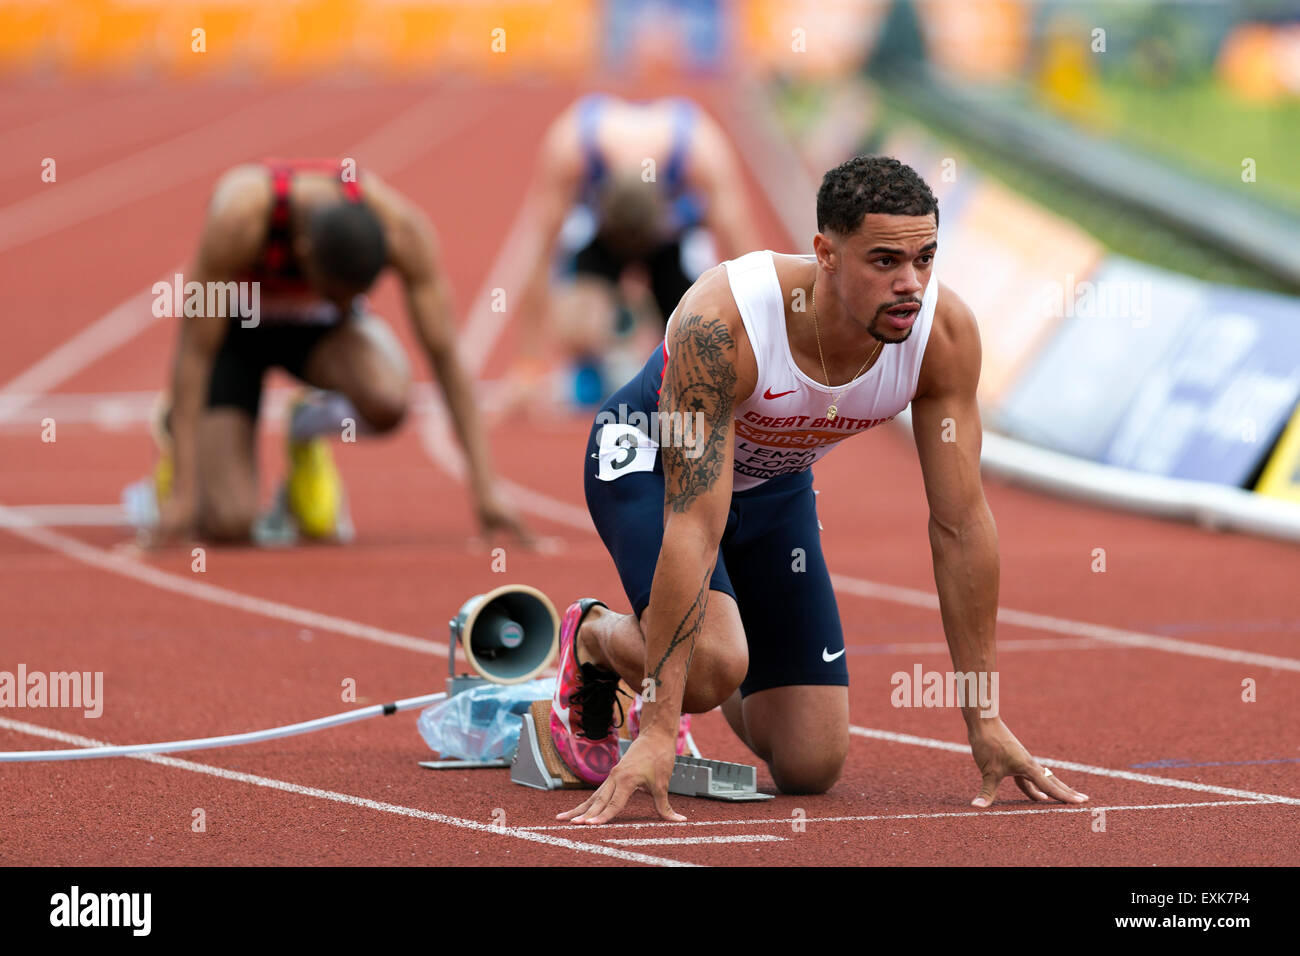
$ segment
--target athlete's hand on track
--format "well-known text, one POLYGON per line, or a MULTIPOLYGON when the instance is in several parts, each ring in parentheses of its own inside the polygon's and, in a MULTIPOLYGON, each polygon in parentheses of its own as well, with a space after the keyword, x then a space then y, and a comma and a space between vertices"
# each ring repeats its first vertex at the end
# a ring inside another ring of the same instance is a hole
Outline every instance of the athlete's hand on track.
POLYGON ((149 531, 145 538, 146 545, 152 548, 163 547, 192 537, 195 530, 197 510, 193 502, 172 494, 159 505, 159 520, 157 525, 149 531))
POLYGON ((503 532, 516 538, 522 546, 530 550, 536 550, 538 542, 526 524, 514 508, 499 498, 494 491, 479 493, 476 503, 476 512, 480 528, 481 540, 490 544, 496 532, 503 532))
POLYGON ((673 810, 668 801, 668 787, 676 757, 676 735, 655 736, 644 734, 634 741, 603 783, 592 795, 576 808, 556 815, 557 819, 586 824, 600 824, 608 822, 622 811, 633 793, 643 789, 650 793, 661 818, 673 822, 685 822, 687 818, 673 810))
POLYGON ((1089 800, 1088 796, 1075 791, 1035 760, 999 718, 979 719, 968 734, 974 758, 983 778, 983 786, 971 805, 982 808, 990 807, 995 802, 997 786, 1006 776, 1013 776, 1017 785, 1032 801, 1049 802, 1054 799, 1066 803, 1081 803, 1089 800))

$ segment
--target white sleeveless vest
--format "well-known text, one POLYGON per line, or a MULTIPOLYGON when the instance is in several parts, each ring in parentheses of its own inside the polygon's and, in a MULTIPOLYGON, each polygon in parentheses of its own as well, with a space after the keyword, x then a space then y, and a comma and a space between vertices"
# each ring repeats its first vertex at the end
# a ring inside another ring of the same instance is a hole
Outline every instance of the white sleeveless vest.
POLYGON ((786 333, 785 302, 770 250, 752 252, 723 264, 757 362, 757 384, 751 396, 735 408, 734 491, 752 489, 773 476, 804 471, 841 440, 895 418, 915 397, 922 361, 936 309, 939 283, 932 274, 923 296, 921 307, 908 338, 902 343, 884 345, 873 367, 843 389, 834 389, 810 378, 795 365, 786 333), (824 417, 835 392, 838 415, 831 421, 824 417))

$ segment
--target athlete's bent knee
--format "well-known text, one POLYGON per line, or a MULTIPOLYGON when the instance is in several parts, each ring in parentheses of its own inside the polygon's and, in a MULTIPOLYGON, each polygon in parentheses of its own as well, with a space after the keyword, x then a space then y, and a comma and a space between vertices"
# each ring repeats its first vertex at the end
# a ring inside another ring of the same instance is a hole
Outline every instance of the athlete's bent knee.
POLYGON ((748 659, 746 654, 726 654, 701 652, 692 663, 683 699, 683 713, 705 713, 721 705, 733 695, 745 678, 748 668, 748 659))
POLYGON ((212 506, 205 510, 200 523, 200 531, 205 538, 218 542, 233 543, 247 541, 250 537, 256 514, 254 508, 231 504, 212 506))
POLYGON ((847 749, 833 748, 809 752, 794 751, 783 753, 778 751, 769 762, 769 767, 778 790, 786 794, 819 794, 827 792, 837 781, 841 775, 847 755, 847 749))
POLYGON ((368 398, 358 406, 358 410, 373 431, 379 433, 390 431, 396 428, 404 418, 408 407, 407 401, 404 395, 377 395, 368 398))

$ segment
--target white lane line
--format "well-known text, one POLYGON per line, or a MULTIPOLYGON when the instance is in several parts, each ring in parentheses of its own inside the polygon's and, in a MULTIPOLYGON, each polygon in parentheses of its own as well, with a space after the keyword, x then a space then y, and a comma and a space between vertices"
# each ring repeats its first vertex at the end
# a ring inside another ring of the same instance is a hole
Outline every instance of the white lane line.
POLYGON ((56 527, 125 526, 127 522, 126 512, 121 505, 69 504, 43 504, 22 506, 7 506, 0 510, 0 527, 56 527))
POLYGON ((763 95, 756 82, 740 82, 735 95, 727 97, 725 116, 729 121, 726 125, 736 141, 744 161, 750 168, 796 249, 811 251, 812 237, 818 232, 815 211, 819 183, 813 179, 788 138, 775 125, 772 112, 763 101, 763 95))
POLYGON ((1020 809, 995 809, 964 811, 809 817, 797 818, 793 816, 758 819, 689 820, 683 823, 667 821, 635 822, 614 822, 600 825, 580 824, 546 825, 520 828, 535 831, 637 829, 679 827, 748 826, 790 826, 795 822, 811 824, 854 823, 919 819, 980 818, 1068 813, 1092 813, 1098 810, 1113 812, 1256 806, 1278 806, 1278 803, 1249 800, 1155 804, 1151 805, 1063 806, 1044 806, 1020 809))
POLYGON ((525 201, 511 223, 505 239, 470 308, 459 342, 460 356, 470 378, 477 378, 491 353, 492 348, 511 317, 508 311, 494 311, 491 307, 494 289, 508 290, 509 301, 518 301, 526 260, 524 255, 534 219, 531 206, 525 201))
POLYGON ((246 594, 160 570, 120 554, 105 551, 58 532, 34 526, 13 509, 0 504, 0 528, 28 541, 59 553, 78 562, 187 597, 323 631, 429 655, 445 656, 449 651, 446 644, 345 619, 246 594))
MULTIPOLYGON (((0 421, 4 421, 31 404, 39 395, 71 377, 102 356, 108 354, 135 337, 158 320, 152 313, 151 304, 153 297, 152 291, 143 291, 123 302, 46 355, 0 388, 0 421)), ((170 272, 180 271, 177 265, 170 272)))
POLYGON ((435 146, 450 139, 499 110, 507 102, 504 97, 496 96, 487 104, 473 105, 468 98, 444 84, 351 147, 345 155, 357 158, 359 167, 387 175, 405 168, 435 146))
POLYGON ((602 842, 622 846, 683 845, 754 843, 784 842, 789 838, 763 834, 716 837, 682 837, 607 839, 602 842))
POLYGON ((998 621, 1012 625, 1072 635, 1129 647, 1139 648, 1300 672, 1300 660, 1296 659, 1148 634, 1031 612, 999 608, 998 621))
MULTIPOLYGON (((1278 803, 1300 806, 1300 798, 1263 793, 1242 789, 1224 787, 1147 774, 1142 774, 1040 756, 1036 758, 1040 764, 1053 769, 1061 769, 1147 784, 1241 798, 1249 801, 1278 803)), ((970 757, 971 749, 969 743, 957 743, 913 735, 850 725, 851 735, 962 754, 970 757)))
MULTIPOLYGON (((140 760, 158 765, 293 794, 494 835, 503 836, 568 850, 608 857, 628 862, 662 866, 694 866, 683 861, 637 853, 603 845, 569 840, 512 827, 502 827, 440 813, 403 806, 200 763, 162 755, 138 755, 126 759, 140 760)), ((107 742, 51 729, 21 721, 0 718, 0 728, 79 746, 90 747, 112 746, 107 742)))
MULTIPOLYGON (((76 149, 101 146, 102 140, 86 137, 85 130, 87 123, 113 115, 124 106, 139 109, 141 96, 137 90, 129 89, 110 99, 101 99, 31 121, 23 125, 2 130, 7 143, 17 144, 25 140, 29 143, 42 139, 61 137, 70 130, 77 130, 76 149)), ((17 177, 25 173, 29 166, 30 150, 16 147, 0 158, 0 175, 17 177)), ((149 137, 151 130, 145 130, 144 138, 135 140, 124 139, 111 144, 111 148, 131 148, 149 137)), ((61 157, 67 151, 60 148, 61 157)))
MULTIPOLYGON (((1092 639, 1118 645, 1300 672, 1300 660, 1153 635, 1047 615, 999 607, 997 619, 1000 623, 1092 639)), ((937 611, 939 607, 938 597, 930 592, 831 574, 832 584, 836 591, 862 597, 899 603, 937 611)))

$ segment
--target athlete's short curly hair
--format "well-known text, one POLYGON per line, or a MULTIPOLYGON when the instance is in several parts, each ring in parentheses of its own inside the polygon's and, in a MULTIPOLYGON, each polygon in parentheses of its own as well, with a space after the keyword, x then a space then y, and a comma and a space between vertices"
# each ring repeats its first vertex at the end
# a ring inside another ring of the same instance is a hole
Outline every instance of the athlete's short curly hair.
POLYGON ((337 202, 321 208, 311 216, 308 227, 311 244, 311 254, 318 268, 332 279, 357 289, 368 289, 387 262, 387 247, 382 224, 368 202, 337 202))
POLYGON ((894 158, 877 156, 858 156, 828 171, 824 177, 817 196, 818 230, 824 232, 828 230, 845 235, 855 231, 868 213, 921 216, 933 213, 938 224, 938 203, 930 188, 911 167, 894 158))

